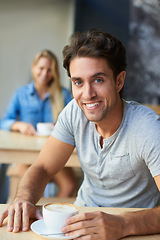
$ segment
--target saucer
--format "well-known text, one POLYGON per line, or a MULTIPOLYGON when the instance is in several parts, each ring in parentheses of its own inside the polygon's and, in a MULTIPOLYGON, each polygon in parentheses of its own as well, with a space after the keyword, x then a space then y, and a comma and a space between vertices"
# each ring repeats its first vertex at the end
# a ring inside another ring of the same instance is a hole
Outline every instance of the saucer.
POLYGON ((63 240, 75 239, 75 238, 79 237, 79 235, 73 236, 67 236, 59 234, 55 235, 42 236, 41 234, 47 234, 47 230, 45 226, 44 221, 43 219, 39 220, 38 220, 32 223, 31 226, 31 230, 35 233, 44 238, 48 239, 63 240))
POLYGON ((47 137, 51 135, 51 133, 49 134, 42 134, 38 132, 37 131, 36 136, 43 137, 47 137))

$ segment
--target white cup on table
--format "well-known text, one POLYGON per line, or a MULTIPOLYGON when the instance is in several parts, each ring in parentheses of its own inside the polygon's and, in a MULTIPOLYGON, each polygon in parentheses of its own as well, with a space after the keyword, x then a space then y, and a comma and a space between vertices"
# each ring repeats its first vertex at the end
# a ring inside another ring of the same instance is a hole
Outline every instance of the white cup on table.
POLYGON ((79 209, 76 205, 68 203, 49 203, 43 205, 42 210, 43 215, 44 223, 48 231, 48 234, 59 234, 63 232, 61 230, 62 226, 66 225, 66 222, 65 222, 67 218, 75 215, 78 213, 79 209))
POLYGON ((39 123, 37 123, 37 134, 43 136, 48 136, 52 133, 54 126, 54 124, 53 123, 41 122, 39 123))

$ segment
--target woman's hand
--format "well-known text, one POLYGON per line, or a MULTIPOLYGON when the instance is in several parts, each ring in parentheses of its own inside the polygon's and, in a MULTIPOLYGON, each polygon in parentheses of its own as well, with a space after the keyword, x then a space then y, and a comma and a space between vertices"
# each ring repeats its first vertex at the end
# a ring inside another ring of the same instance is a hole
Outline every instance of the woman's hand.
POLYGON ((37 131, 36 133, 36 130, 32 124, 24 122, 18 121, 16 122, 11 126, 11 130, 14 131, 18 131, 24 134, 29 135, 36 135, 37 131))

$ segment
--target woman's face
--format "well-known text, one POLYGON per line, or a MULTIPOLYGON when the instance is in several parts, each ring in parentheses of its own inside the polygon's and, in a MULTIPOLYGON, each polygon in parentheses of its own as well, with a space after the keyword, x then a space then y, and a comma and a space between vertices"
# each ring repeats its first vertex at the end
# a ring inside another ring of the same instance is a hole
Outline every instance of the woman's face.
POLYGON ((41 57, 38 62, 34 65, 32 65, 32 75, 34 80, 36 84, 36 85, 41 86, 39 85, 44 86, 48 86, 49 83, 53 77, 51 67, 52 63, 51 60, 45 57, 41 57))

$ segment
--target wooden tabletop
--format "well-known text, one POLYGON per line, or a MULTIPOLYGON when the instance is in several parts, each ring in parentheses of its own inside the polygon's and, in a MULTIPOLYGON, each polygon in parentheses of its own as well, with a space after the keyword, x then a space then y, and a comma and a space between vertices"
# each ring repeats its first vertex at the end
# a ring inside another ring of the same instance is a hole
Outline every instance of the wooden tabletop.
POLYGON ((160 105, 147 104, 143 104, 146 106, 152 109, 158 114, 160 115, 160 105))
MULTIPOLYGON (((0 163, 5 163, 5 164, 9 163, 13 163, 32 164, 36 159, 41 149, 46 141, 47 137, 37 136, 29 136, 16 132, 15 132, 0 130, 0 163)), ((76 151, 73 151, 73 153, 67 163, 66 166, 73 167, 80 167, 80 165, 78 157, 76 151)))
MULTIPOLYGON (((0 229, 0 239, 3 240, 41 240, 46 239, 42 237, 41 237, 30 230, 26 232, 13 233, 7 231, 6 223, 6 221, 0 229)), ((119 208, 93 208, 95 207, 90 208, 82 207, 81 209, 80 207, 80 212, 87 212, 91 211, 100 210, 106 212, 110 214, 120 214, 126 211, 136 211, 140 209, 119 208)), ((141 236, 134 236, 124 238, 124 239, 135 240, 160 240, 160 234, 155 234, 157 235, 141 236)), ((7 206, 6 204, 0 204, 0 214, 7 206)))

